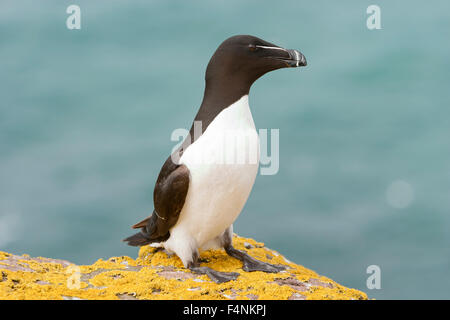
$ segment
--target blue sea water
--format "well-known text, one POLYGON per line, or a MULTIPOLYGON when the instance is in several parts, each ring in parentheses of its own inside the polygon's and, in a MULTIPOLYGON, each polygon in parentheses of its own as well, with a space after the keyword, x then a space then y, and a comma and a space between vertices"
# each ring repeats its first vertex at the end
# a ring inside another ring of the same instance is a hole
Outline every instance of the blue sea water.
POLYGON ((202 98, 206 63, 221 41, 234 34, 252 34, 282 46, 301 50, 309 60, 306 68, 281 70, 268 74, 256 82, 250 94, 250 103, 257 128, 280 129, 280 169, 277 175, 259 176, 247 204, 235 224, 235 232, 264 242, 290 259, 329 277, 344 285, 360 289, 377 299, 450 298, 450 119, 450 5, 448 1, 301 1, 143 1, 29 1, 3 0, 0 4, 0 250, 66 259, 80 264, 119 255, 136 256, 137 250, 120 242, 131 233, 129 226, 152 212, 152 191, 159 169, 174 145, 169 136, 174 129, 189 127, 202 98), (66 9, 71 3, 81 6, 81 30, 67 30, 66 9), (381 30, 368 30, 366 9, 372 3, 381 7, 381 30), (372 264, 381 268, 381 290, 366 288, 367 269, 372 264))

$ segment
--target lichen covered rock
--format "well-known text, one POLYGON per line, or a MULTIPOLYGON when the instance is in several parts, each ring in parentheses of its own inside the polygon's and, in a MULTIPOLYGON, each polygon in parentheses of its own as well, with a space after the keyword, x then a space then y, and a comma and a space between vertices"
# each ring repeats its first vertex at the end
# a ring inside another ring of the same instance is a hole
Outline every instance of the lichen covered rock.
POLYGON ((287 299, 295 300, 314 299, 367 299, 367 295, 361 291, 347 288, 302 266, 290 262, 280 254, 251 239, 234 236, 233 243, 237 249, 245 250, 254 257, 263 261, 287 266, 287 270, 276 273, 250 272, 243 271, 241 262, 228 256, 223 250, 210 250, 201 253, 202 265, 221 271, 241 273, 237 280, 219 284, 212 282, 207 276, 194 274, 183 268, 181 261, 176 255, 169 255, 165 252, 148 246, 142 247, 136 260, 129 257, 116 257, 105 260, 101 259, 91 265, 83 265, 77 266, 67 261, 44 258, 31 258, 26 255, 18 256, 0 251, 0 299, 118 299, 122 300, 137 299, 272 299, 280 300, 287 299))

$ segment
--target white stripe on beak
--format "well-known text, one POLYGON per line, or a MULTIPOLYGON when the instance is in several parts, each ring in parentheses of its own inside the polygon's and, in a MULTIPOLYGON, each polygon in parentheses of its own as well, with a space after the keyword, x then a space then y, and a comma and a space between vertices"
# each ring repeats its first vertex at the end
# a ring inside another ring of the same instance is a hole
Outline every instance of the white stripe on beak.
POLYGON ((280 50, 286 52, 287 52, 287 50, 283 48, 278 47, 274 47, 266 46, 256 45, 256 47, 266 49, 280 50))
POLYGON ((296 50, 294 50, 296 61, 297 61, 296 64, 297 68, 299 66, 300 56, 299 52, 296 50))

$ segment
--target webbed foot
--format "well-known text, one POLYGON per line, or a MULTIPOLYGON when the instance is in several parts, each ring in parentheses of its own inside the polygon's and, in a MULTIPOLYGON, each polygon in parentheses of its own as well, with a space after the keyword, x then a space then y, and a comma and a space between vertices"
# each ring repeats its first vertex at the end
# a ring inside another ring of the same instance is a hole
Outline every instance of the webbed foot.
POLYGON ((210 279, 217 283, 222 283, 237 279, 239 275, 239 273, 233 272, 222 272, 214 270, 208 267, 190 267, 189 269, 194 273, 207 275, 210 279))
POLYGON ((281 265, 276 265, 261 261, 254 258, 249 255, 244 251, 238 250, 231 246, 225 248, 227 254, 243 262, 243 266, 242 269, 247 272, 260 271, 270 273, 276 273, 282 271, 286 269, 286 267, 281 265))

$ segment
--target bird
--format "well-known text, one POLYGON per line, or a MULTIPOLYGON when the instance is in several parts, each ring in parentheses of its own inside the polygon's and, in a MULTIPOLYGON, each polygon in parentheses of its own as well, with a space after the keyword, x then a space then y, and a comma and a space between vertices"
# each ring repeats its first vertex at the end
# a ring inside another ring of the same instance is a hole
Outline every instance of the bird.
POLYGON ((217 283, 235 280, 240 274, 235 272, 221 272, 205 266, 200 266, 199 251, 214 248, 221 248, 230 256, 243 262, 242 269, 247 272, 258 271, 274 273, 286 269, 281 265, 275 265, 255 259, 243 250, 235 249, 232 244, 233 224, 241 212, 250 194, 257 175, 259 164, 259 140, 248 101, 248 96, 252 85, 258 78, 271 71, 284 68, 302 67, 307 65, 305 56, 299 51, 292 49, 286 49, 251 35, 236 35, 227 39, 220 44, 212 56, 206 68, 204 96, 189 132, 184 141, 170 155, 164 163, 157 178, 153 193, 154 210, 150 216, 131 227, 141 231, 123 240, 129 245, 134 246, 154 245, 176 254, 181 260, 184 267, 197 274, 204 274, 217 283))

